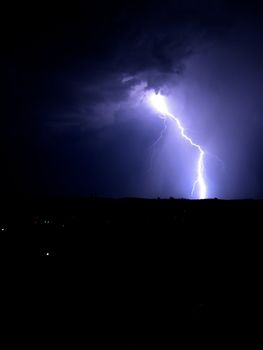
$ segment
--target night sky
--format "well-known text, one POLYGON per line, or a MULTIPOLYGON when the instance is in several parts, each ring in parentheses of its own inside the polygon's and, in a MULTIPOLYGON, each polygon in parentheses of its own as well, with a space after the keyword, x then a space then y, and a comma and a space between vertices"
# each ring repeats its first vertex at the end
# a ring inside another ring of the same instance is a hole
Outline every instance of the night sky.
POLYGON ((205 151, 205 174, 209 198, 263 198, 263 11, 256 1, 185 0, 181 1, 102 1, 61 2, 37 1, 33 4, 20 1, 6 2, 1 9, 1 109, 0 148, 1 156, 0 195, 45 196, 62 196, 161 197, 190 198, 196 169, 197 153, 181 138, 175 125, 164 119, 150 106, 145 96, 150 90, 164 95, 171 111, 181 120, 188 133, 205 151))

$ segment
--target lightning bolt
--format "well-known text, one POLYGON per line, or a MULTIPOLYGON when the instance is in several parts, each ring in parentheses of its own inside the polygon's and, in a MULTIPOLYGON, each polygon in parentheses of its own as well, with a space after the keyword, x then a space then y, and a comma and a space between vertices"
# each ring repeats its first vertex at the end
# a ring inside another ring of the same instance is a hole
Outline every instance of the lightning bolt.
POLYGON ((164 117, 166 117, 175 122, 179 130, 182 137, 195 148, 198 150, 199 155, 197 165, 197 176, 192 187, 191 195, 193 196, 195 192, 197 185, 198 187, 198 199, 202 199, 206 198, 207 194, 207 189, 204 176, 204 159, 205 153, 201 146, 197 144, 185 133, 185 129, 182 125, 180 121, 177 117, 170 113, 166 104, 165 97, 159 94, 153 93, 149 95, 149 100, 152 106, 164 117))
POLYGON ((154 154, 154 149, 157 145, 163 138, 167 129, 167 118, 163 117, 162 116, 163 122, 163 127, 159 136, 153 143, 150 147, 150 149, 152 149, 150 161, 149 171, 151 171, 153 166, 154 154))

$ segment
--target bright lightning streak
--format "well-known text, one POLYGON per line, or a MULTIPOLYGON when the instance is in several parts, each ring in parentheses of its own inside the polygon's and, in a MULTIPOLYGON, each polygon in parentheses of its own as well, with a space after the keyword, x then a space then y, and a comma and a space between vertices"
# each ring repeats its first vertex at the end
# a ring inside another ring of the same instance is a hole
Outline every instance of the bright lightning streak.
POLYGON ((166 104, 165 97, 159 94, 152 93, 149 97, 149 100, 152 105, 162 116, 167 117, 176 122, 178 128, 182 137, 190 143, 194 147, 198 150, 199 154, 198 162, 197 167, 197 177, 193 185, 191 195, 193 196, 196 186, 198 186, 199 199, 204 199, 207 195, 207 190, 205 181, 204 176, 204 158, 205 154, 201 146, 193 142, 191 138, 185 134, 185 130, 178 118, 169 112, 168 108, 166 104))

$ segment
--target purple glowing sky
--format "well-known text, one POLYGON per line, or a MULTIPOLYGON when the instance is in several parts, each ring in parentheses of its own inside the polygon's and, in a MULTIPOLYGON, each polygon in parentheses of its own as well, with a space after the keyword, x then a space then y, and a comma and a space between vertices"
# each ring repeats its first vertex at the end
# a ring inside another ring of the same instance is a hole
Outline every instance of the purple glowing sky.
POLYGON ((10 11, 6 13, 6 40, 3 44, 4 54, 1 63, 1 74, 3 88, 0 136, 2 155, 1 159, 0 192, 30 195, 63 195, 167 198, 263 198, 263 100, 262 96, 263 66, 263 10, 253 2, 217 0, 187 1, 105 1, 102 14, 101 2, 94 3, 91 10, 87 2, 81 1, 81 5, 54 5, 41 9, 41 15, 31 16, 31 6, 9 3, 10 11), (150 106, 146 96, 153 91, 159 96, 150 106))

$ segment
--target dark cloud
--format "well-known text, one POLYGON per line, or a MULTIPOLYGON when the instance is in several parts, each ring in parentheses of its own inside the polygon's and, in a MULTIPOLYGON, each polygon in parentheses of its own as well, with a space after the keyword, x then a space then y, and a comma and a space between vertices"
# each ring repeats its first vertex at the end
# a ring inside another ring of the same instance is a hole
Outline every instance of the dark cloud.
POLYGON ((125 94, 124 89, 129 87, 120 84, 118 88, 115 82, 125 74, 135 76, 142 80, 146 80, 150 86, 158 88, 169 80, 169 76, 174 76, 182 71, 185 57, 189 56, 198 46, 204 37, 219 30, 228 23, 228 17, 220 6, 215 6, 216 2, 201 1, 197 3, 190 1, 112 1, 108 2, 100 1, 89 5, 85 0, 71 4, 66 4, 57 2, 34 5, 18 2, 6 8, 6 21, 2 24, 7 34, 4 38, 2 46, 4 50, 3 63, 2 67, 9 85, 10 96, 22 99, 23 104, 29 104, 35 114, 35 109, 68 109, 70 104, 77 105, 75 99, 79 84, 86 87, 89 92, 88 101, 108 98, 121 100, 125 94))

